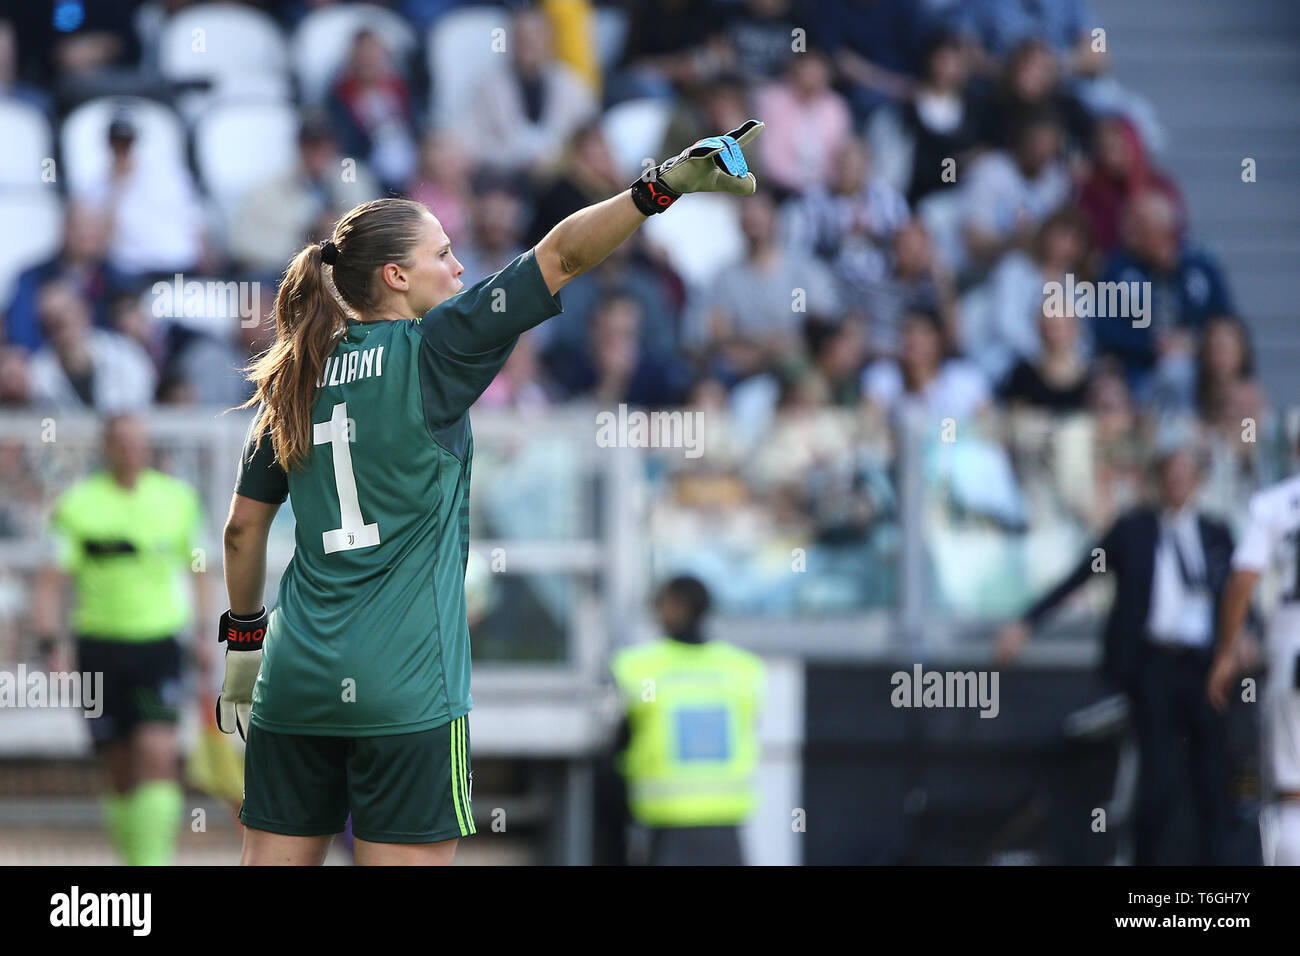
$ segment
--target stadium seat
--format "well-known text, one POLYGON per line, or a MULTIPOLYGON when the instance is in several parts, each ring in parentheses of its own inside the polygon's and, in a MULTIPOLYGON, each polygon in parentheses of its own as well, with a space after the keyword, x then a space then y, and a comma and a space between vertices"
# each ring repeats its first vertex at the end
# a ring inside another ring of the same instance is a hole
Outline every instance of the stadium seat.
POLYGON ((107 130, 112 120, 121 113, 127 115, 136 128, 138 155, 146 162, 181 164, 185 163, 185 138, 183 125, 174 111, 155 101, 137 97, 105 97, 85 102, 65 118, 59 133, 63 168, 61 172, 71 192, 76 193, 106 175, 111 159, 107 130))
POLYGON ((473 106, 469 101, 470 95, 485 69, 493 66, 495 57, 507 54, 493 52, 493 30, 508 28, 508 12, 501 7, 473 7, 449 11, 431 27, 427 46, 428 70, 432 84, 432 122, 437 127, 454 124, 457 114, 473 106))
POLYGON ((163 26, 158 49, 159 70, 172 81, 207 80, 213 84, 209 90, 184 93, 178 99, 179 110, 191 121, 217 103, 234 99, 289 100, 287 45, 278 25, 268 14, 248 7, 223 4, 201 4, 186 8, 170 17, 163 26))
POLYGON ((58 192, 48 187, 36 186, 24 189, 0 191, 0 222, 4 222, 4 229, 0 231, 0 303, 8 303, 14 292, 14 284, 19 274, 29 267, 53 256, 62 244, 64 215, 58 192))
POLYGON ((659 155, 671 116, 671 104, 658 99, 644 98, 622 102, 610 108, 602 117, 602 128, 621 175, 631 178, 641 175, 644 170, 643 160, 652 159, 656 162, 664 158, 659 155))
POLYGON ((354 37, 363 27, 378 34, 391 52, 400 59, 408 55, 418 43, 416 33, 402 17, 390 10, 371 4, 319 8, 306 16, 297 27, 290 41, 291 61, 304 102, 319 103, 326 98, 334 76, 345 62, 354 37))
POLYGON ((229 225, 246 190, 259 183, 292 169, 297 160, 297 114, 288 104, 241 104, 217 106, 200 118, 195 127, 195 160, 201 178, 220 211, 223 224, 229 225))
POLYGON ((45 116, 34 107, 19 100, 0 97, 0 137, 5 145, 0 154, 0 188, 17 187, 30 187, 41 183, 42 162, 53 155, 51 130, 45 116))
POLYGON ((643 228, 648 242, 663 250, 673 268, 692 286, 706 284, 720 268, 739 259, 743 255, 745 247, 739 223, 739 200, 728 195, 703 193, 691 196, 675 205, 667 213, 650 217, 643 228))

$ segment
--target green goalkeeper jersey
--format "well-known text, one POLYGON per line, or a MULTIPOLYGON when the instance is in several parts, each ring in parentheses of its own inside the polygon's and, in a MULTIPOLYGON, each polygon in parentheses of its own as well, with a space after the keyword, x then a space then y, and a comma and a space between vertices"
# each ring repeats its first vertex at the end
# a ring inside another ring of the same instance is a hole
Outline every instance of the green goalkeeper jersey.
POLYGON ((258 445, 250 433, 242 455, 236 493, 265 502, 290 501, 296 523, 296 546, 270 617, 260 674, 253 693, 252 724, 275 733, 368 736, 411 733, 438 727, 470 711, 470 651, 464 588, 468 543, 468 505, 473 444, 467 411, 507 360, 520 333, 561 311, 560 299, 549 292, 531 250, 500 271, 412 321, 351 322, 324 366, 311 412, 313 448, 297 469, 287 475, 273 457, 269 435, 258 445))

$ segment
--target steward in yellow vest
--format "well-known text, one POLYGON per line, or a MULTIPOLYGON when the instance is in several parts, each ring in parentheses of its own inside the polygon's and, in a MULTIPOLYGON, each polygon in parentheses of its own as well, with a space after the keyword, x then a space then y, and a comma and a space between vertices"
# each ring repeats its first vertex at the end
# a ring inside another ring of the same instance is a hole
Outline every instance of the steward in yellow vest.
POLYGON ((699 629, 711 601, 703 584, 689 576, 669 580, 656 595, 655 610, 666 638, 620 651, 611 665, 624 704, 626 745, 618 763, 626 782, 628 805, 633 820, 651 830, 651 863, 741 864, 738 826, 751 815, 758 799, 754 779, 759 752, 757 720, 763 686, 764 667, 757 656, 728 644, 704 640, 699 629))

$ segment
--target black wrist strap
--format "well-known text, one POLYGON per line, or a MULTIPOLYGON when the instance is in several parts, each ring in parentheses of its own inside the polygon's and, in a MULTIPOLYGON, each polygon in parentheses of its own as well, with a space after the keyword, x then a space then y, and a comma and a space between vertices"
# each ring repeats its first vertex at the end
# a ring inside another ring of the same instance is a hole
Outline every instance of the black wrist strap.
POLYGON ((261 612, 255 619, 237 619, 229 610, 222 614, 219 624, 218 642, 227 644, 227 649, 246 650, 257 650, 261 648, 267 627, 267 615, 264 607, 261 612))
POLYGON ((633 184, 631 188, 631 196, 639 211, 648 216, 663 212, 673 204, 682 194, 671 189, 661 182, 638 179, 633 184))

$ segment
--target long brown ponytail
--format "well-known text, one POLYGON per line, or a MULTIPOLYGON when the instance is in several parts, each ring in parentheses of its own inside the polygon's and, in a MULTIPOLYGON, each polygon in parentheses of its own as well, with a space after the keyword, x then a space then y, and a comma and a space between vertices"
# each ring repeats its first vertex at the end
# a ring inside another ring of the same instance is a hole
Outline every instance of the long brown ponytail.
POLYGON ((254 360, 245 370, 256 388, 253 396, 240 407, 261 406, 252 432, 260 437, 269 431, 275 458, 287 472, 297 468, 312 448, 311 409, 317 390, 317 381, 339 335, 345 332, 349 309, 360 317, 380 306, 382 297, 376 281, 377 271, 388 262, 410 265, 410 250, 419 240, 422 221, 431 214, 422 203, 400 199, 379 199, 356 206, 340 220, 331 237, 333 264, 324 262, 321 244, 312 244, 300 251, 287 268, 275 300, 276 340, 267 351, 254 360), (325 275, 325 265, 330 265, 331 277, 325 275))

